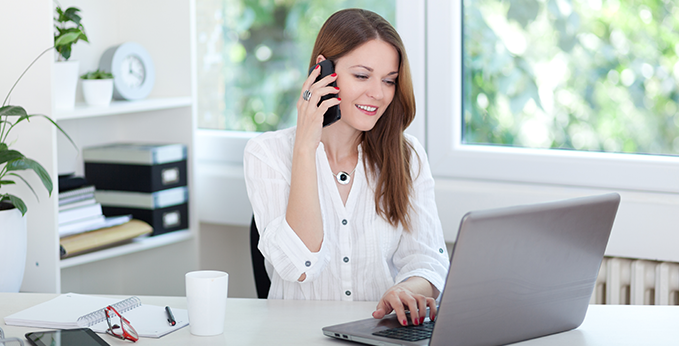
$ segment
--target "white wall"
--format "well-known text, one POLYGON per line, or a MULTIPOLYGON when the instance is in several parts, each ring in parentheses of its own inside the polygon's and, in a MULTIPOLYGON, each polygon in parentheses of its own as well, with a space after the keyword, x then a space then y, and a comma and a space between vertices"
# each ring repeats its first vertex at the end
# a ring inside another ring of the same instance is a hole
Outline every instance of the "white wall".
MULTIPOLYGON (((4 100, 11 87, 20 75, 39 54, 53 45, 52 26, 51 0, 23 0, 21 1, 3 1, 0 6, 3 15, 0 21, 0 42, 2 46, 2 53, 0 57, 0 100, 4 100)), ((42 229, 54 229, 57 223, 56 206, 57 201, 54 194, 50 197, 35 174, 31 170, 20 174, 31 184, 39 199, 17 178, 15 186, 3 186, 1 191, 15 194, 27 204, 28 245, 27 262, 25 277, 21 291, 35 291, 44 286, 44 282, 50 282, 50 290, 57 291, 59 286, 58 267, 58 249, 51 245, 57 243, 56 233, 45 235, 42 229)), ((56 161, 56 130, 46 119, 35 118, 29 123, 25 122, 14 129, 8 139, 11 148, 38 162, 48 170, 54 183, 57 179, 56 171, 51 170, 56 161)), ((9 104, 23 106, 29 114, 42 114, 50 116, 52 108, 51 83, 53 56, 49 51, 33 65, 13 91, 9 104)))
POLYGON ((611 256, 679 262, 679 253, 676 246, 679 242, 679 232, 674 231, 679 223, 679 215, 676 211, 679 206, 679 196, 671 193, 657 193, 577 187, 462 179, 436 178, 437 204, 446 239, 451 242, 455 239, 461 218, 467 211, 550 201, 613 192, 618 192, 621 196, 621 202, 605 254, 611 256))

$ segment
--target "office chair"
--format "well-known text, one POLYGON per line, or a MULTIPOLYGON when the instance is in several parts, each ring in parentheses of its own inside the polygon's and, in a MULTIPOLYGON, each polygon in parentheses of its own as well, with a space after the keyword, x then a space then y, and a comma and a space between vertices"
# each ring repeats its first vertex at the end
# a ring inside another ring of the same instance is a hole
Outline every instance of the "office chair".
POLYGON ((265 260, 262 254, 257 247, 259 239, 259 235, 257 227, 255 223, 254 215, 253 214, 250 227, 250 246, 253 269, 254 276, 257 293, 258 298, 267 298, 271 283, 265 268, 265 260))

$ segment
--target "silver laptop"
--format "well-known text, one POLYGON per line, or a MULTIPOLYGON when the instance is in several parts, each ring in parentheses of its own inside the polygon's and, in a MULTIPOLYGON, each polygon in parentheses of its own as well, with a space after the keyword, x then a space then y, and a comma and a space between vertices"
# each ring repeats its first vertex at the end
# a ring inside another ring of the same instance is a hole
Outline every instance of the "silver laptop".
POLYGON ((548 203, 513 207, 467 213, 462 219, 452 255, 445 288, 442 294, 435 323, 428 320, 419 326, 400 326, 393 313, 380 321, 372 318, 323 328, 323 333, 330 337, 374 345, 501 345, 561 332, 577 328, 584 319, 621 197, 616 193, 604 195, 572 199, 548 203), (412 337, 408 329, 419 329, 412 337))

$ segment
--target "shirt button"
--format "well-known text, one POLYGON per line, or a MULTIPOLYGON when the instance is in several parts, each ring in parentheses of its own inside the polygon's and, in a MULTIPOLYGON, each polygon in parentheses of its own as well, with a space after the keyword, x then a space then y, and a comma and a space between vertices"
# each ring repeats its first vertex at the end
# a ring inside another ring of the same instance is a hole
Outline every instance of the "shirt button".
POLYGON ((345 290, 345 294, 348 296, 352 295, 351 294, 351 291, 347 290, 346 292, 345 290))
POLYGON ((444 251, 441 247, 439 250, 440 253, 444 253, 444 251))
POLYGON ((347 263, 349 262, 349 258, 348 257, 344 257, 343 260, 346 264, 347 263))
POLYGON ((311 266, 311 262, 310 261, 306 261, 305 264, 308 268, 309 267, 311 266))
POLYGON ((347 225, 348 221, 345 219, 343 219, 342 222, 343 225, 347 225))

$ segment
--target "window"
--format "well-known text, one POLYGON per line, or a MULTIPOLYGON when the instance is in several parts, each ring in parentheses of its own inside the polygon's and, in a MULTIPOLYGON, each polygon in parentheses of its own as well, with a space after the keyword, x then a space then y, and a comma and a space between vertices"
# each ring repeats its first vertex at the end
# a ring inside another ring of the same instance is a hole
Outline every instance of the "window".
MULTIPOLYGON (((670 78, 674 84, 675 45, 665 43, 666 48, 643 55, 640 39, 631 39, 644 32, 639 28, 632 31, 607 27, 595 20, 609 35, 601 37, 595 29, 587 34, 587 18, 598 16, 589 9, 580 20, 578 30, 568 29, 570 43, 558 41, 561 36, 556 18, 549 10, 570 15, 598 1, 537 0, 533 1, 466 0, 463 4, 439 0, 429 0, 427 4, 427 112, 428 147, 433 174, 440 177, 665 192, 679 192, 679 158, 671 156, 621 154, 617 152, 674 153, 674 116, 666 116, 676 102, 676 92, 662 85, 670 78), (480 57, 474 45, 486 43, 488 52, 506 51, 507 70, 501 69, 494 77, 483 80, 477 72, 487 73, 489 66, 473 59, 480 57), (598 108, 604 103, 606 90, 613 90, 621 95, 618 100, 633 109, 610 105, 613 119, 629 112, 629 119, 648 122, 629 126, 626 121, 602 125, 602 115, 598 108), (555 61, 571 70, 569 78, 559 77, 554 87, 544 78, 557 70, 521 63, 521 58, 528 63, 527 56, 544 64, 555 61), (608 62, 603 47, 588 60, 577 60, 588 56, 590 47, 609 45, 612 49, 621 42, 630 46, 627 55, 611 51, 613 58, 608 62), (467 48, 471 58, 463 57, 464 37, 475 35, 468 31, 486 25, 495 38, 474 37, 467 48), (553 44, 546 48, 526 39, 538 21, 545 35, 534 35, 553 44), (498 81, 505 75, 520 74, 512 84, 515 90, 506 89, 502 92, 498 81), (510 5, 533 4, 535 11, 510 12, 510 5), (510 43, 516 33, 524 35, 525 51, 510 43), (646 141, 642 136, 653 137, 662 132, 667 135, 662 145, 654 138, 646 141), (603 72, 592 66, 602 61, 607 62, 603 72), (554 90, 552 100, 547 103, 548 90, 554 90), (641 95, 639 103, 631 99, 634 94, 641 95), (508 27, 493 29, 501 21, 508 27), (584 150, 556 150, 547 148, 571 148, 584 150), (480 65, 464 70, 466 63, 480 65), (493 22, 490 26, 484 17, 489 15, 493 22), (651 130, 656 131, 645 135, 636 132, 651 130), (562 53, 571 44, 571 54, 562 53), (512 99, 515 95, 517 100, 512 112, 512 99), (570 66, 573 59, 582 66, 570 66), (637 142, 633 145, 627 144, 630 138, 637 142), (624 59, 637 56, 631 63, 624 59)), ((667 22, 674 23, 672 2, 619 1, 618 15, 632 16, 628 21, 647 26, 649 11, 657 30, 667 22), (670 8, 666 15, 656 7, 670 8)), ((646 42, 658 37, 675 43, 674 33, 668 31, 668 35, 645 37, 646 42)), ((601 8, 605 9, 617 2, 601 0, 601 8)))
POLYGON ((672 1, 639 0, 633 1, 607 0, 533 0, 519 1, 497 0, 465 0, 463 7, 464 115, 463 142, 473 144, 489 144, 539 148, 557 148, 613 152, 660 154, 679 154, 679 123, 677 83, 679 79, 679 7, 672 1))
POLYGON ((293 0, 196 0, 198 100, 198 127, 204 129, 247 131, 267 131, 290 127, 296 123, 296 105, 301 86, 304 81, 316 35, 324 22, 334 12, 343 8, 359 7, 375 11, 394 24, 396 8, 395 0, 341 0, 327 1, 293 0))

